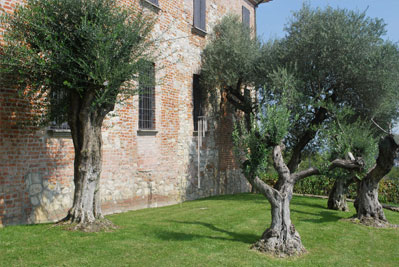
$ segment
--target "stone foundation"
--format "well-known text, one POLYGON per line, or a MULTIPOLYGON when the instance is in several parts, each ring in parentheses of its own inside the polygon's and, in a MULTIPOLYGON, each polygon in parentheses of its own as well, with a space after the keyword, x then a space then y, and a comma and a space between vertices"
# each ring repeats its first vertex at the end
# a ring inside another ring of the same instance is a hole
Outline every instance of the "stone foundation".
MULTIPOLYGON (((146 12, 158 17, 158 22, 155 27, 154 36, 161 36, 163 41, 159 44, 161 58, 155 63, 157 84, 155 90, 155 131, 143 134, 138 128, 138 96, 134 96, 118 107, 105 121, 103 127, 103 168, 101 180, 101 189, 103 209, 106 214, 141 208, 156 207, 219 194, 230 194, 249 191, 249 187, 235 162, 232 147, 231 134, 233 122, 232 111, 223 101, 218 109, 207 107, 205 114, 208 118, 208 129, 201 148, 200 167, 201 185, 198 189, 197 160, 197 137, 193 129, 193 105, 192 100, 193 74, 198 74, 200 69, 201 52, 209 38, 212 27, 227 13, 234 13, 241 16, 243 6, 250 10, 251 25, 254 26, 255 21, 253 1, 243 0, 208 0, 206 9, 207 33, 204 37, 193 32, 193 0, 159 0, 159 10, 149 7, 140 0, 120 2, 139 5, 146 12)), ((39 223, 61 219, 72 205, 73 193, 73 166, 74 152, 70 134, 49 131, 45 128, 25 127, 20 123, 30 117, 32 112, 29 103, 19 98, 13 84, 0 84, 0 225, 6 225, 26 223, 39 223)), ((15 5, 22 2, 18 0, 0 0, 0 12, 11 12, 15 5)))

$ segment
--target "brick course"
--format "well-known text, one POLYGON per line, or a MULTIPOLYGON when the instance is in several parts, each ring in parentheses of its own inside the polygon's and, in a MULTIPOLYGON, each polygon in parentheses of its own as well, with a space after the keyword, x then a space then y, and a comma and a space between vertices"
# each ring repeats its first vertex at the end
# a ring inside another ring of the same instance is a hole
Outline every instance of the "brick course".
MULTIPOLYGON (((163 42, 160 43, 161 54, 166 55, 156 62, 156 131, 145 134, 138 133, 138 96, 133 97, 115 109, 103 124, 103 168, 101 180, 101 190, 104 213, 111 213, 140 208, 161 206, 212 195, 248 191, 248 186, 234 160, 231 140, 232 120, 232 108, 224 101, 218 110, 208 111, 208 129, 201 151, 201 189, 197 185, 197 136, 193 135, 192 100, 192 86, 193 74, 198 73, 200 68, 200 53, 209 38, 192 33, 193 15, 193 0, 159 0, 159 10, 151 7, 143 1, 121 1, 122 3, 138 5, 147 12, 158 16, 158 22, 154 31, 154 36, 161 35, 163 42)), ((19 99, 14 88, 2 84, 0 88, 0 225, 53 221, 63 217, 72 204, 73 188, 73 164, 74 152, 71 138, 67 136, 53 136, 45 129, 21 126, 18 122, 31 116, 30 104, 19 99)), ((235 13, 241 16, 242 5, 246 6, 251 12, 251 26, 255 25, 254 7, 250 0, 207 0, 207 33, 226 13, 235 13)), ((0 0, 0 12, 12 12, 16 5, 22 2, 17 0, 0 0)))

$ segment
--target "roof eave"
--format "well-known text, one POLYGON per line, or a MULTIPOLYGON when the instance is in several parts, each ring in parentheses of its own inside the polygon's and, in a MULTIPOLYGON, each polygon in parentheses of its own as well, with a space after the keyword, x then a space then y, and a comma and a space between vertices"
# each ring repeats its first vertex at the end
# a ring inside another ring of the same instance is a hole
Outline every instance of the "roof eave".
POLYGON ((264 3, 266 3, 271 1, 273 0, 248 0, 256 7, 261 4, 264 3))

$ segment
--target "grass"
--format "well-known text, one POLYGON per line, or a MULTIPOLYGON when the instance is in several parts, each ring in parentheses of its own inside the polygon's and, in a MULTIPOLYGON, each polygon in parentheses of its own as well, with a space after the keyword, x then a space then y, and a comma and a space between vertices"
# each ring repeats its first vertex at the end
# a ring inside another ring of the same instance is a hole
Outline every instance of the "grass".
MULTIPOLYGON (((260 235, 270 222, 270 207, 263 195, 241 194, 239 195, 214 197, 162 208, 148 209, 113 215, 107 217, 122 228, 113 232, 91 233, 72 232, 63 230, 50 224, 6 227, 0 230, 0 266, 398 266, 399 258, 399 229, 375 229, 340 220, 354 215, 354 207, 350 206, 352 212, 346 213, 326 209, 326 200, 313 198, 295 196, 292 202, 292 219, 308 252, 304 257, 290 259, 274 259, 249 249, 250 245, 258 239, 260 235)), ((384 210, 390 223, 399 224, 399 213, 384 210)))

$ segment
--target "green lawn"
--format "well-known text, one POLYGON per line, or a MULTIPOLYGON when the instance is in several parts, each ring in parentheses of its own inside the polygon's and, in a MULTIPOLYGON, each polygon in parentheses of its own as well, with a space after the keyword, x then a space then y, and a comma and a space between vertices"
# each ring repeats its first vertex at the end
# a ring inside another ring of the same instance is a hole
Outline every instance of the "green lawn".
MULTIPOLYGON (((352 216, 354 208, 350 206, 352 212, 344 213, 325 209, 326 200, 306 197, 294 197, 291 208, 293 221, 308 252, 305 256, 294 259, 274 259, 249 249, 250 245, 257 240, 270 221, 270 207, 265 198, 259 195, 241 194, 242 195, 215 197, 162 208, 140 210, 107 217, 122 228, 113 232, 93 233, 70 232, 50 225, 12 226, 0 229, 0 266, 286 266, 399 266, 399 229, 375 229, 340 220, 352 216)), ((391 223, 399 224, 399 214, 386 210, 386 216, 391 223)))

